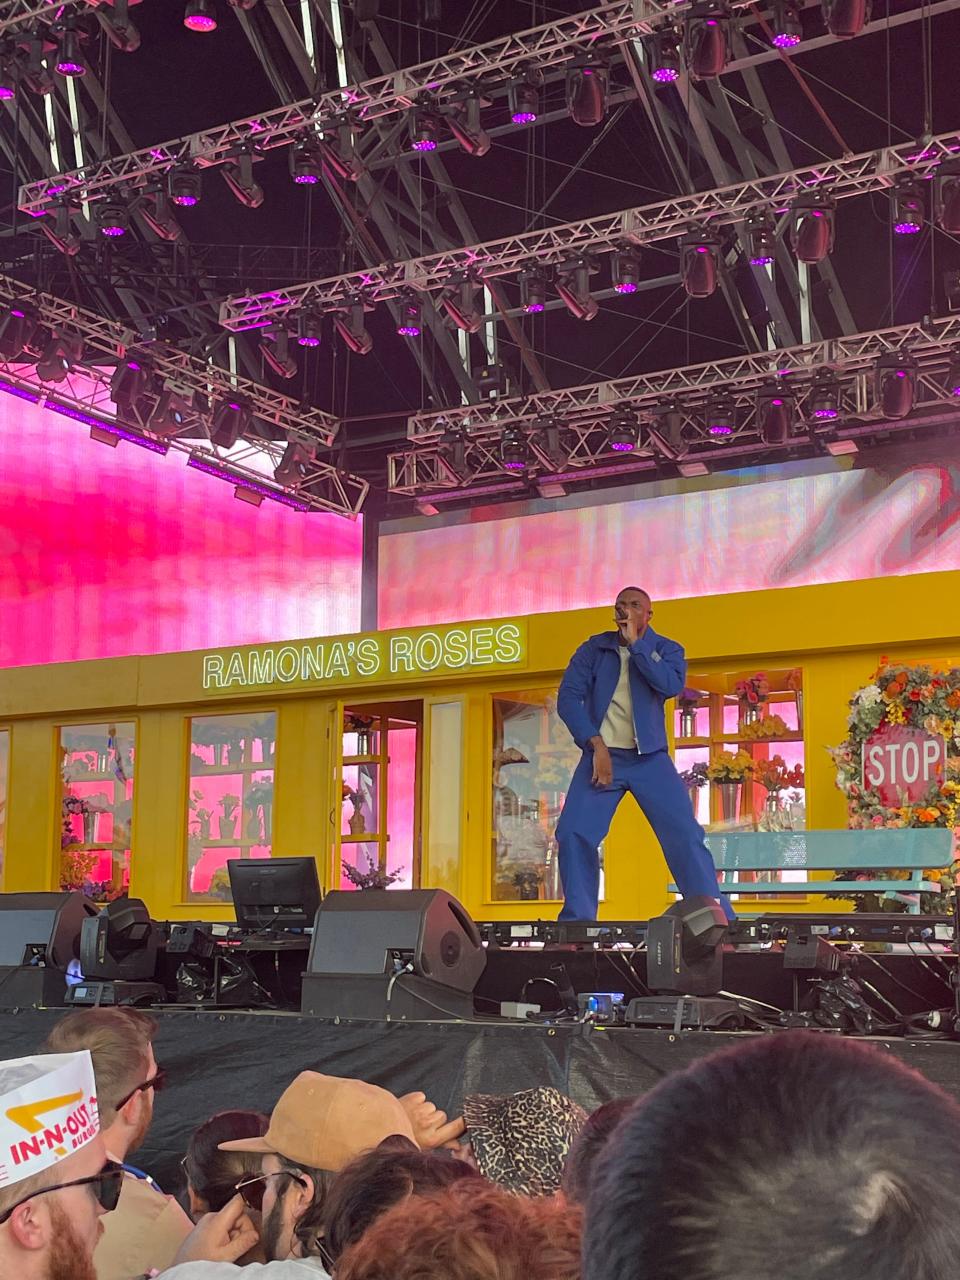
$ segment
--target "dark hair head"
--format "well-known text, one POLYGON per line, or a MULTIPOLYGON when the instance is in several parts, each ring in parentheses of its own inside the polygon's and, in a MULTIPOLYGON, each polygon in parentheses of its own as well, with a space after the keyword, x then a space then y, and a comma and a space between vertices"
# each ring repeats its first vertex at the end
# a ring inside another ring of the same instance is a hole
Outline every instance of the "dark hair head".
POLYGON ((574 1141, 565 1163, 561 1185, 567 1199, 581 1204, 585 1203, 592 1183, 596 1161, 609 1139, 636 1099, 625 1098, 607 1102, 592 1112, 574 1141))
POLYGON ((303 1256, 324 1256, 323 1234, 326 1201, 336 1175, 328 1171, 302 1166, 282 1156, 278 1156, 281 1168, 297 1176, 307 1175, 313 1182, 313 1197, 311 1202, 295 1224, 293 1234, 300 1245, 303 1256))
POLYGON ((651 598, 646 590, 635 586, 626 586, 619 591, 617 595, 617 599, 628 593, 636 593, 645 597, 650 604, 651 598))
POLYGON ((252 1176, 260 1173, 261 1159, 260 1154, 218 1150, 219 1143, 264 1135, 270 1118, 256 1111, 230 1110, 217 1113, 197 1128, 189 1140, 184 1161, 184 1169, 189 1185, 211 1212, 218 1212, 235 1195, 235 1184, 245 1176, 252 1176))
POLYGON ((464 1179, 479 1179, 479 1174, 471 1165, 455 1158, 448 1152, 422 1152, 404 1138, 388 1138, 376 1149, 357 1158, 338 1175, 327 1197, 324 1214, 324 1234, 325 1256, 329 1264, 336 1262, 347 1247, 359 1240, 374 1221, 389 1208, 413 1195, 422 1195, 441 1190, 464 1179))
POLYGON ((588 1202, 583 1271, 593 1280, 709 1280, 777 1278, 785 1280, 936 1280, 955 1274, 960 1250, 960 1107, 938 1088, 879 1049, 814 1033, 789 1033, 767 1037, 709 1057, 669 1077, 633 1106, 602 1154, 588 1202))

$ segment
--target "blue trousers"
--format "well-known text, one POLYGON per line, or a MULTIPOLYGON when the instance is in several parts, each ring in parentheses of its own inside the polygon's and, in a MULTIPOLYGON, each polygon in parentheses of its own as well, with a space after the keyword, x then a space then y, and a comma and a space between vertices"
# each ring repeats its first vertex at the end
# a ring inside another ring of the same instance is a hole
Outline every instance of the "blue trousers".
POLYGON ((593 755, 585 751, 574 773, 557 828, 558 858, 565 899, 559 920, 596 920, 599 894, 599 845, 606 836, 616 809, 627 790, 634 796, 660 843, 674 882, 684 897, 702 895, 720 900, 728 919, 736 918, 726 898, 719 894, 715 868, 687 792, 666 750, 641 755, 634 750, 610 749, 614 776, 610 786, 600 787, 592 784, 593 755))

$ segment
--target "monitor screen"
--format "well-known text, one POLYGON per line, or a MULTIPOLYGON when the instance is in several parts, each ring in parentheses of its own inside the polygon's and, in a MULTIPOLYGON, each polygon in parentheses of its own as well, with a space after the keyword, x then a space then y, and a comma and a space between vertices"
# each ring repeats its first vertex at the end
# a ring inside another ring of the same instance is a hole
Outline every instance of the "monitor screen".
POLYGON ((319 879, 315 860, 311 857, 231 859, 227 864, 237 923, 244 928, 254 930, 291 930, 312 927, 321 899, 319 879))

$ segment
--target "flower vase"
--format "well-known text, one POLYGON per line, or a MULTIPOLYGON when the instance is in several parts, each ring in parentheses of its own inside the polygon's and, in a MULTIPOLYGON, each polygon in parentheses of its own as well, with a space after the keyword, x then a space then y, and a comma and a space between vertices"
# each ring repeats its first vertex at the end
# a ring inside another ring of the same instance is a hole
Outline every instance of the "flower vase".
POLYGON ((686 739, 696 737, 696 708, 681 708, 680 713, 680 739, 686 739))
POLYGON ((741 728, 747 726, 757 723, 760 719, 760 705, 747 702, 741 702, 739 706, 739 722, 741 728))
POLYGON ((348 824, 351 835, 357 835, 366 833, 365 817, 362 811, 355 809, 349 817, 348 824))
POLYGON ((220 840, 232 839, 235 837, 236 825, 236 821, 235 817, 222 816, 218 818, 218 832, 220 840))
POLYGON ((97 756, 97 772, 101 774, 106 774, 109 769, 109 754, 105 751, 100 751, 97 756))
POLYGON ((802 732, 804 724, 803 691, 798 689, 795 693, 797 716, 797 725, 798 731, 802 732))
POLYGON ((686 787, 695 817, 698 811, 698 801, 700 788, 695 785, 691 784, 686 787))
POLYGON ((765 799, 758 829, 771 832, 783 829, 784 817, 780 802, 780 795, 776 792, 769 792, 765 799))
POLYGON ((97 842, 97 822, 99 815, 94 812, 87 812, 82 814, 83 830, 83 842, 86 846, 97 842))
POLYGON ((741 783, 737 781, 725 781, 716 784, 720 802, 720 809, 721 821, 725 823, 733 823, 737 820, 740 800, 741 783))
POLYGON ((371 754, 371 735, 369 731, 360 729, 357 733, 357 755, 363 757, 371 754))

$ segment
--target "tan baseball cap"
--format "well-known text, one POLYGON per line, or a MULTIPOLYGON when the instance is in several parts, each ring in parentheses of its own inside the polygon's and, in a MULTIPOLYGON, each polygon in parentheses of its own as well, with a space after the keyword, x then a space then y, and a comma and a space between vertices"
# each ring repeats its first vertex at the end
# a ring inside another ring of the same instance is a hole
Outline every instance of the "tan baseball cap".
POLYGON ((356 1079, 334 1077, 310 1071, 301 1073, 283 1093, 274 1108, 266 1133, 261 1137, 234 1140, 219 1144, 221 1150, 279 1155, 302 1167, 337 1172, 357 1156, 376 1147, 382 1140, 393 1135, 401 1135, 415 1142, 412 1125, 398 1098, 382 1088, 356 1079))

